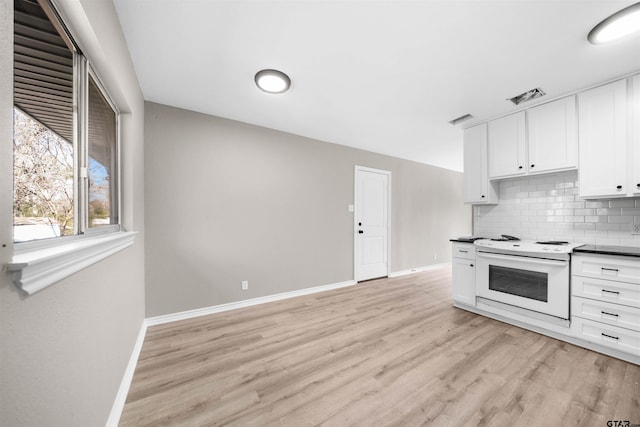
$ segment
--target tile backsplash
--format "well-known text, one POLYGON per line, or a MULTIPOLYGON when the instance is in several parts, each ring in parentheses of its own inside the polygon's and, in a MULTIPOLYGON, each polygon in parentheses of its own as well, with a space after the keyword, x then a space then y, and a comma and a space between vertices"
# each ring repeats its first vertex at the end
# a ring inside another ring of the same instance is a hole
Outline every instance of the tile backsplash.
POLYGON ((578 197, 578 171, 566 172, 502 180, 499 184, 499 205, 475 206, 473 210, 474 234, 485 237, 496 237, 502 234, 511 234, 527 240, 563 240, 591 244, 640 247, 640 235, 632 235, 634 224, 640 224, 640 198, 630 198, 583 200, 578 197))

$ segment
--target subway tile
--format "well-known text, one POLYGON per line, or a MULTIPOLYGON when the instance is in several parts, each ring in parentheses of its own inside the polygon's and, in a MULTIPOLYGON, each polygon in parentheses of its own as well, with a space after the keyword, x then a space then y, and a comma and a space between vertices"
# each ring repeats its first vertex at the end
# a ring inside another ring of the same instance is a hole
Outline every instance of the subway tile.
POLYGON ((547 222, 564 222, 564 217, 562 216, 547 216, 547 222))
POLYGON ((633 223, 633 217, 631 216, 609 216, 609 223, 625 224, 629 224, 633 223))
POLYGON ((595 209, 575 209, 574 213, 576 214, 574 215, 580 215, 591 216, 595 214, 595 209))
POLYGON ((586 201, 585 206, 587 208, 604 208, 608 207, 608 202, 606 201, 586 201))
POLYGON ((581 223, 586 221, 584 216, 565 216, 564 219, 565 222, 581 223))
POLYGON ((620 230, 620 226, 619 224, 609 223, 599 223, 594 225, 596 225, 596 230, 601 231, 618 231, 620 230))
POLYGON ((556 184, 556 189, 561 189, 572 188, 575 186, 573 181, 568 181, 570 182, 561 182, 556 184))
POLYGON ((553 183, 545 183, 541 184, 537 184, 536 189, 539 191, 544 191, 546 192, 550 190, 554 190, 555 186, 553 183))
POLYGON ((538 202, 543 203, 550 202, 554 202, 556 198, 555 197, 547 196, 545 197, 539 197, 535 200, 538 202))
POLYGON ((558 202, 572 202, 575 200, 575 196, 568 196, 564 195, 566 196, 559 196, 555 197, 555 201, 558 202))
POLYGON ((564 208, 564 204, 560 202, 557 202, 553 203, 546 203, 548 204, 544 205, 544 208, 549 209, 560 209, 564 208))
POLYGON ((612 208, 631 208, 635 207, 635 204, 633 200, 629 199, 618 199, 614 200, 610 200, 609 203, 609 207, 612 208))
POLYGON ((595 228, 595 224, 586 222, 584 223, 578 223, 574 224, 574 228, 577 230, 594 230, 595 228))
POLYGON ((640 215, 640 208, 621 208, 621 215, 636 215, 634 216, 640 215))
POLYGON ((621 209, 619 208, 600 208, 598 209, 597 210, 597 215, 617 216, 621 215, 621 209))
POLYGON ((573 215, 574 213, 575 212, 571 209, 557 209, 555 210, 554 211, 554 215, 563 215, 561 216, 573 215))
POLYGON ((606 216, 585 216, 585 222, 590 222, 594 223, 603 222, 608 222, 608 217, 606 216))
POLYGON ((585 202, 583 201, 576 201, 574 202, 567 202, 565 203, 565 207, 570 208, 584 208, 585 206, 585 202))

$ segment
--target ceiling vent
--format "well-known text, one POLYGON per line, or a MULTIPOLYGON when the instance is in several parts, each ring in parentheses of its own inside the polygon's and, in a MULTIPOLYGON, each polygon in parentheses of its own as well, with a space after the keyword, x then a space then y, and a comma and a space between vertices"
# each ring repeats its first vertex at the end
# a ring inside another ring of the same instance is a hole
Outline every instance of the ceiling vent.
POLYGON ((544 96, 545 92, 540 88, 533 89, 518 95, 512 98, 506 99, 512 102, 515 106, 525 102, 544 96))
POLYGON ((455 125, 456 125, 462 122, 470 119, 474 117, 470 114, 466 114, 464 115, 449 121, 450 124, 455 125))

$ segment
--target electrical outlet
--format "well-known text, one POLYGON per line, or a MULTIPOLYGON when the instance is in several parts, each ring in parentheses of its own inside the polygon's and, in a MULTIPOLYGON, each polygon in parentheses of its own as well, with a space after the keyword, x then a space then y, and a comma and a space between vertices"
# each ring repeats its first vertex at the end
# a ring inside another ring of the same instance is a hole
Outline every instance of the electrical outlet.
POLYGON ((633 226, 633 230, 632 234, 635 234, 640 235, 640 224, 634 224, 633 226))
POLYGON ((244 290, 248 290, 249 285, 248 281, 244 280, 246 281, 242 281, 241 285, 241 289, 244 290))

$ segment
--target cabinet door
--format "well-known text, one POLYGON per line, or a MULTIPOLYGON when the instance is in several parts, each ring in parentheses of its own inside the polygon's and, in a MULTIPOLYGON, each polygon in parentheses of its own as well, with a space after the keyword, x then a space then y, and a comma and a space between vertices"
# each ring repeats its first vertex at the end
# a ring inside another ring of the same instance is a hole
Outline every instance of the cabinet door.
POLYGON ((624 196, 631 189, 627 188, 627 83, 625 79, 583 92, 578 95, 579 127, 579 193, 582 198, 624 196))
POLYGON ((545 172, 559 170, 573 169, 577 168, 578 154, 577 125, 576 119, 575 96, 571 96, 527 110, 528 137, 529 173, 545 172))
POLYGON ((526 162, 526 152, 525 111, 488 122, 488 144, 489 166, 489 178, 496 178, 522 175, 527 171, 526 162))
POLYGON ((465 203, 496 203, 497 195, 493 186, 489 186, 487 170, 487 124, 482 124, 465 130, 464 135, 464 186, 463 191, 465 203))
POLYGON ((475 264, 473 260, 458 258, 452 258, 452 296, 454 301, 469 305, 475 306, 475 264))
POLYGON ((630 184, 631 188, 631 192, 635 195, 640 195, 640 75, 634 76, 632 81, 633 87, 632 99, 633 105, 633 142, 632 146, 633 152, 632 176, 630 184))

